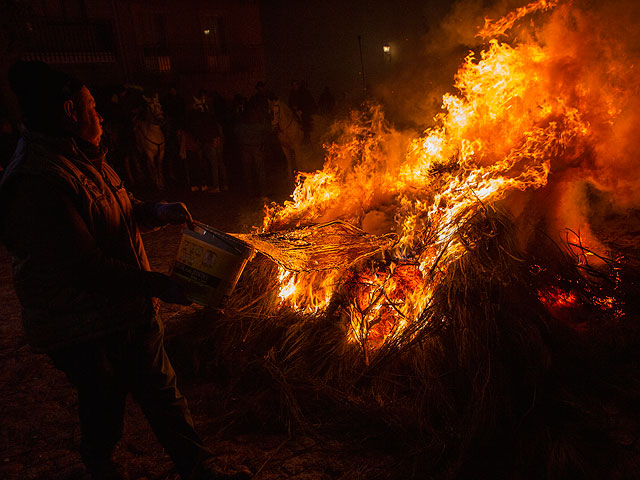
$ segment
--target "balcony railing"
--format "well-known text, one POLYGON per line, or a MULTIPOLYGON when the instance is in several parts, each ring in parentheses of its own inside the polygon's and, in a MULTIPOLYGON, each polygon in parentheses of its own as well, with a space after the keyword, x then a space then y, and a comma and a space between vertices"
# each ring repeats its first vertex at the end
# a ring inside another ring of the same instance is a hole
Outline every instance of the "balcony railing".
POLYGON ((211 55, 211 54, 206 56, 207 64, 208 71, 215 72, 228 72, 231 66, 230 59, 228 54, 223 54, 211 55))
POLYGON ((172 64, 168 49, 166 45, 158 44, 152 44, 150 45, 142 45, 141 49, 144 68, 147 72, 170 72, 171 70, 172 64))
POLYGON ((30 22, 26 51, 23 56, 26 60, 40 60, 50 63, 76 64, 81 63, 112 63, 116 61, 112 24, 110 20, 87 20, 79 21, 63 19, 35 19, 30 22))
POLYGON ((167 72, 171 71, 171 60, 169 56, 144 56, 143 58, 145 70, 152 72, 167 72))

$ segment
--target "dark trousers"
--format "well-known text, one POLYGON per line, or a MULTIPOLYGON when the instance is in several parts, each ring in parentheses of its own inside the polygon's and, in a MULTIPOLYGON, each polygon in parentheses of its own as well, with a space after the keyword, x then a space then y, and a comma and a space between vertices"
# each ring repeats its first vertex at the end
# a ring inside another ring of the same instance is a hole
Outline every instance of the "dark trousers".
POLYGON ((252 196, 260 196, 265 195, 267 188, 265 157, 263 147, 247 145, 241 145, 241 160, 242 170, 246 188, 252 196))
POLYGON ((164 348, 162 327, 154 322, 149 326, 130 332, 113 335, 107 338, 58 351, 51 355, 56 367, 65 372, 70 381, 77 388, 82 438, 82 456, 89 470, 96 471, 109 462, 116 444, 122 436, 126 394, 130 392, 142 409, 159 441, 171 457, 182 476, 187 479, 193 470, 211 455, 197 434, 186 401, 177 388, 175 374, 164 348))

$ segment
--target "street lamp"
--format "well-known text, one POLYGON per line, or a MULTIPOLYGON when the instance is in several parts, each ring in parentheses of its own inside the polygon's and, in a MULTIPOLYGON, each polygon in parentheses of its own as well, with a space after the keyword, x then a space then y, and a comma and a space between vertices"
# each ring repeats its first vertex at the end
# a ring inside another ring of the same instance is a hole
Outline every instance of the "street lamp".
POLYGON ((385 58, 386 61, 390 62, 391 60, 391 47, 389 43, 385 43, 383 46, 383 51, 385 58))

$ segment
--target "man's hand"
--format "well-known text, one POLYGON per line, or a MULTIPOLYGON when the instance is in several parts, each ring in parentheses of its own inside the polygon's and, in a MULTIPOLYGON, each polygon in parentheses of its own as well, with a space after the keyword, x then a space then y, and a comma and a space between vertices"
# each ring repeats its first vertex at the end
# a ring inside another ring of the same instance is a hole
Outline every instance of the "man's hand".
POLYGON ((160 202, 154 205, 154 213, 157 219, 164 224, 179 224, 186 223, 191 229, 193 222, 193 220, 185 204, 181 202, 170 203, 160 202))

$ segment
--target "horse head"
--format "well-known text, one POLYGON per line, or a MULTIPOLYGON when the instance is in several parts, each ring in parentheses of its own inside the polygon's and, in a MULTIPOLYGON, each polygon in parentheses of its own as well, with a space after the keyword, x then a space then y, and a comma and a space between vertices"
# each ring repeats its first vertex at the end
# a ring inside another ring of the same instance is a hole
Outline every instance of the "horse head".
POLYGON ((160 104, 158 93, 155 93, 153 96, 149 97, 142 95, 146 103, 146 109, 148 120, 155 124, 160 125, 164 123, 164 114, 161 103, 160 104))
POLYGON ((194 103, 193 104, 193 110, 201 112, 205 112, 208 111, 208 107, 206 102, 206 98, 203 94, 202 96, 193 96, 194 103))
POLYGON ((281 103, 279 99, 275 98, 276 99, 270 99, 268 100, 271 117, 271 123, 272 127, 277 129, 279 126, 281 115, 281 103))

